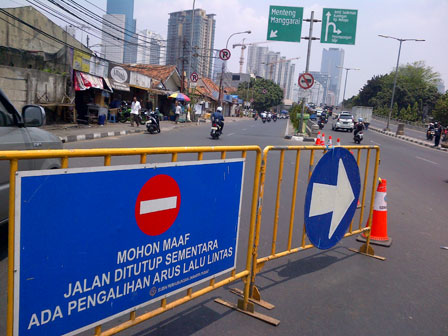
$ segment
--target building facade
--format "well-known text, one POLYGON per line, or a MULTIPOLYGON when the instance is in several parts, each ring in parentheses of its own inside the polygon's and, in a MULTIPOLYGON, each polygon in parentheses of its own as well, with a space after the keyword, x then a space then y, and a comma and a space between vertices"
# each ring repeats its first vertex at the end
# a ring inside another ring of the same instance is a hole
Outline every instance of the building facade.
POLYGON ((328 89, 334 93, 336 103, 340 102, 340 91, 342 79, 342 68, 344 65, 344 50, 337 48, 331 48, 327 49, 323 49, 322 52, 321 69, 320 73, 325 73, 329 75, 329 82, 328 89))
POLYGON ((165 65, 166 43, 161 35, 151 31, 147 29, 138 32, 139 38, 137 50, 137 64, 144 64, 165 65))
POLYGON ((266 78, 266 71, 267 67, 266 65, 268 57, 268 53, 269 51, 268 47, 248 46, 248 52, 246 69, 246 73, 251 74, 265 78, 266 78))
POLYGON ((102 50, 104 57, 114 62, 130 64, 131 63, 136 63, 137 57, 137 46, 136 21, 133 17, 134 7, 134 0, 107 0, 107 14, 103 16, 102 50))
POLYGON ((166 64, 176 65, 181 73, 183 68, 185 73, 189 74, 189 64, 190 54, 192 55, 191 60, 191 72, 196 72, 201 77, 211 78, 213 69, 213 53, 215 33, 215 14, 206 14, 205 10, 195 8, 193 20, 193 10, 174 12, 169 14, 167 43, 166 54, 166 64), (193 27, 193 41, 191 41, 191 30, 193 27))

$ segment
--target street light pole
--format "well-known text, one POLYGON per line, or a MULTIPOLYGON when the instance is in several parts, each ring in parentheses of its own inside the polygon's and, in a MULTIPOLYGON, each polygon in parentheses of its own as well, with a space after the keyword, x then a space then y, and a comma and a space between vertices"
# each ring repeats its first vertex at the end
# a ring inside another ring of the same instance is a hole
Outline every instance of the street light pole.
POLYGON ((194 20, 195 14, 194 16, 195 6, 195 0, 193 0, 193 5, 191 23, 190 42, 189 64, 188 70, 189 68, 188 77, 188 90, 190 91, 192 67, 192 58, 193 48, 194 28, 194 20))
POLYGON ((395 92, 398 73, 399 62, 401 51, 402 42, 409 41, 411 41, 422 42, 426 40, 422 39, 402 39, 390 36, 384 35, 377 35, 380 37, 387 38, 391 38, 396 40, 399 41, 399 50, 398 54, 396 67, 395 71, 393 87, 391 100, 389 113, 388 116, 386 127, 386 131, 390 131, 389 124, 390 126, 390 121, 393 108, 394 98, 395 92))
MULTIPOLYGON (((222 105, 223 95, 223 87, 222 89, 223 81, 223 75, 225 68, 226 61, 223 61, 222 66, 221 74, 220 78, 219 91, 219 97, 218 99, 219 105, 222 105)), ((231 37, 238 34, 251 34, 251 32, 250 30, 246 30, 248 31, 238 32, 234 33, 229 36, 226 43, 226 49, 228 49, 228 44, 231 37)))
POLYGON ((344 105, 345 97, 347 81, 348 73, 349 70, 361 70, 357 68, 346 68, 339 66, 336 67, 339 68, 346 70, 346 74, 344 88, 343 94, 342 107, 342 111, 344 107, 344 105))

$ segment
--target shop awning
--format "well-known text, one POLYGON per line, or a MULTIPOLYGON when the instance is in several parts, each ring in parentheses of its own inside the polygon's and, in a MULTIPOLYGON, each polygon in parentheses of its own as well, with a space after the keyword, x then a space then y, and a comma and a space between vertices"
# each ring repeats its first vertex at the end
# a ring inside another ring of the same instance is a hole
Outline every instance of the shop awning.
POLYGON ((75 71, 74 82, 75 90, 78 91, 82 91, 86 90, 90 88, 95 88, 104 90, 103 79, 100 77, 95 76, 85 73, 77 71, 75 71))
POLYGON ((116 90, 129 92, 130 91, 130 87, 129 84, 125 83, 121 83, 113 80, 114 79, 109 78, 110 83, 113 89, 116 90))

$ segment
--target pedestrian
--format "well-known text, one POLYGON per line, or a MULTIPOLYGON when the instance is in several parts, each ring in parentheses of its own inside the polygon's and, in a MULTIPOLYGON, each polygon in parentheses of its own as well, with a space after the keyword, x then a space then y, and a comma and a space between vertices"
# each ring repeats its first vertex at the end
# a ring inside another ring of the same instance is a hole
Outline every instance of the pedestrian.
POLYGON ((181 112, 182 114, 182 109, 179 102, 177 101, 176 100, 175 115, 175 122, 177 125, 181 112))
POLYGON ((443 129, 441 123, 437 122, 435 124, 435 143, 434 147, 438 148, 437 147, 439 146, 440 140, 442 133, 443 129))
POLYGON ((131 118, 130 123, 131 121, 131 127, 135 126, 134 125, 134 120, 138 128, 140 124, 139 117, 139 115, 141 107, 141 105, 140 103, 134 95, 133 100, 133 101, 131 105, 131 118))

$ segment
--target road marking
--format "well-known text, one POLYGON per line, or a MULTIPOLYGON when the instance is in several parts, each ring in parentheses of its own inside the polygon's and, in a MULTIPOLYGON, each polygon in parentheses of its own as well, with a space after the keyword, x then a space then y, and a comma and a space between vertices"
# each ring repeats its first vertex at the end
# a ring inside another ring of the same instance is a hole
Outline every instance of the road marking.
POLYGON ((234 135, 236 133, 231 133, 229 134, 227 135, 229 136, 234 135))
POLYGON ((373 143, 377 145, 381 145, 381 144, 374 141, 370 140, 371 143, 373 143))
POLYGON ((162 198, 158 199, 143 201, 140 204, 140 214, 146 214, 161 211, 177 208, 177 196, 173 196, 173 197, 162 198))
POLYGON ((436 165, 440 165, 439 164, 435 162, 418 156, 416 156, 416 158, 436 165))

